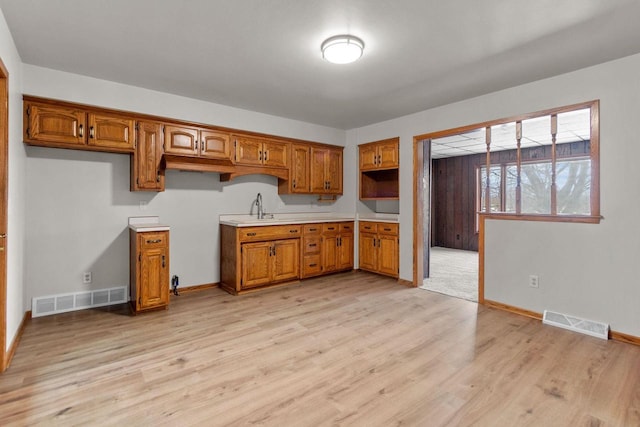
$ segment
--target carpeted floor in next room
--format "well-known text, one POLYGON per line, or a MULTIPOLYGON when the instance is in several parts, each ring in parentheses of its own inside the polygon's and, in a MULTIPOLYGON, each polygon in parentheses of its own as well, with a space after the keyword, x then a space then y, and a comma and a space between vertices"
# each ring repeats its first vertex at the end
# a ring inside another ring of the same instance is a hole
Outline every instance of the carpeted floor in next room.
POLYGON ((430 277, 424 280, 423 284, 420 288, 463 299, 470 301, 477 302, 478 296, 478 252, 446 248, 442 247, 431 247, 430 260, 431 272, 430 277))

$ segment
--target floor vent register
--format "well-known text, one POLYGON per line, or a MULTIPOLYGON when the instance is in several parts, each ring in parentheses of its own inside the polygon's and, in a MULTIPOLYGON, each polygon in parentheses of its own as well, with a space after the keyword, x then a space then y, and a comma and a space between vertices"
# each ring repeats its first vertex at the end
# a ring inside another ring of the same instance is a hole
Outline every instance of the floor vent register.
POLYGON ((115 287, 104 289, 78 292, 39 297, 32 299, 32 317, 37 317, 91 308, 99 307, 123 303, 128 301, 127 287, 115 287))
POLYGON ((544 310, 543 323, 581 333, 606 340, 608 337, 609 325, 604 323, 580 318, 547 310, 544 310))

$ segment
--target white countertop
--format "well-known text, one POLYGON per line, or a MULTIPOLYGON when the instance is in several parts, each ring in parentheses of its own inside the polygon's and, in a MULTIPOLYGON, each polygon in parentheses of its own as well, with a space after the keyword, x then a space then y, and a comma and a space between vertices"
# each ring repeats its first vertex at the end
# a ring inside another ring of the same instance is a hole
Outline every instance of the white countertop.
POLYGON ((332 222, 353 221, 357 220, 383 222, 398 222, 397 218, 397 214, 368 214, 364 217, 340 213, 277 213, 275 214, 266 214, 264 219, 257 219, 257 215, 248 215, 236 214, 220 215, 220 224, 236 227, 260 226, 283 225, 298 224, 332 222))
POLYGON ((136 232, 170 231, 170 226, 164 224, 159 223, 159 217, 155 216, 147 216, 143 217, 129 217, 129 228, 136 232))

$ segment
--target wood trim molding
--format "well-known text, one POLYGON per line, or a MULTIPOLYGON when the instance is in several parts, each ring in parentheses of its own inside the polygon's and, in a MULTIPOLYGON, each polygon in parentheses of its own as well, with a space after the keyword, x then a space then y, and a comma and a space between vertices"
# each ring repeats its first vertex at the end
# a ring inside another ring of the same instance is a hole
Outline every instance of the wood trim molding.
POLYGON ((188 293, 207 290, 215 288, 219 288, 220 284, 218 283, 210 283, 208 284, 189 286, 181 288, 179 286, 178 291, 180 293, 188 293))
POLYGON ((612 340, 623 342, 635 345, 640 346, 640 337, 622 333, 611 330, 610 331, 609 335, 612 340))
POLYGON ((528 317, 538 320, 542 320, 542 313, 540 313, 510 305, 501 303, 495 301, 484 299, 483 305, 488 307, 497 309, 528 317))
MULTIPOLYGON (((484 300, 484 305, 488 307, 497 309, 532 318, 538 320, 542 320, 543 315, 540 313, 490 300, 484 300)), ((613 340, 640 346, 640 337, 610 330, 609 334, 609 338, 613 340)))
MULTIPOLYGON (((0 131, 0 169, 0 233, 7 233, 8 223, 7 217, 8 213, 8 174, 9 118, 9 72, 0 58, 0 121, 3 125, 0 131)), ((7 300, 7 252, 4 248, 7 242, 8 238, 2 238, 1 245, 4 249, 0 253, 0 362, 0 372, 3 372, 9 364, 11 357, 11 351, 6 352, 7 330, 6 312, 7 300)))
POLYGON ((418 285, 411 281, 403 279, 398 279, 398 284, 411 288, 412 287, 417 287, 418 285))
POLYGON ((19 343, 22 337, 25 328, 27 324, 31 319, 32 311, 26 311, 21 322, 15 337, 13 341, 6 354, 5 363, 0 367, 2 368, 0 372, 4 372, 9 366, 12 360, 19 343))

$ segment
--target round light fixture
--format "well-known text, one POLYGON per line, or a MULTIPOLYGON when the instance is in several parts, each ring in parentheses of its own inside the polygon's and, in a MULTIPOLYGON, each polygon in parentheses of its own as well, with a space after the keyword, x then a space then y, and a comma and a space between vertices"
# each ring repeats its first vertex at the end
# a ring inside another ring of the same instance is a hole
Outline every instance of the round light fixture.
POLYGON ((364 47, 364 42, 359 38, 349 35, 339 35, 330 38, 324 41, 321 46, 323 58, 330 62, 338 64, 344 64, 353 62, 360 58, 362 55, 364 47))

